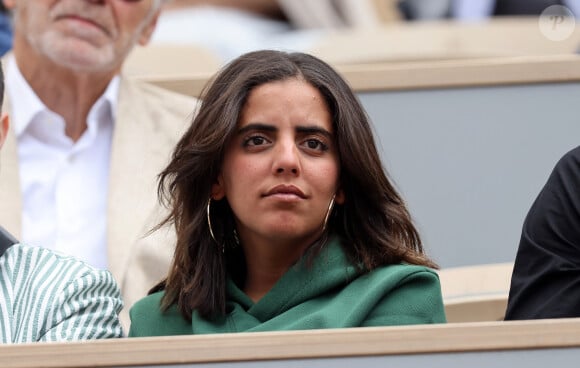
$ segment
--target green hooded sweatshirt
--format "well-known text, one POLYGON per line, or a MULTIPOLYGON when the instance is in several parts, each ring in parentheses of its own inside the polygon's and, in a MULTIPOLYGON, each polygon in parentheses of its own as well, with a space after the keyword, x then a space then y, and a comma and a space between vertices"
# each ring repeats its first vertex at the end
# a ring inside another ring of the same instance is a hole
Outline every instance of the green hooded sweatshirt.
POLYGON ((227 314, 220 318, 209 320, 202 318, 194 310, 191 323, 185 319, 174 305, 164 312, 160 308, 160 302, 163 292, 157 292, 138 301, 130 310, 131 322, 129 337, 243 332, 295 330, 440 323, 446 322, 439 280, 436 272, 426 267, 402 264, 384 266, 362 274, 347 258, 338 239, 332 239, 310 263, 303 257, 283 275, 267 294, 255 303, 229 278, 227 284, 227 314))

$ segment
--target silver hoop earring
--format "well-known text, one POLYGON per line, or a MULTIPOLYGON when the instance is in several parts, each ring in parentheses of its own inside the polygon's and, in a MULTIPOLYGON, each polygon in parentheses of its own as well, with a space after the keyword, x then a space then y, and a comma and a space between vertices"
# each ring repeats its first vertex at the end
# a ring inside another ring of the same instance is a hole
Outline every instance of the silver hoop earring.
POLYGON ((333 208, 335 202, 335 198, 336 194, 334 194, 331 200, 325 217, 323 225, 322 232, 323 232, 326 230, 328 221, 333 208))
POLYGON ((216 238, 213 231, 211 222, 210 213, 211 197, 210 197, 207 203, 206 214, 207 212, 207 219, 210 235, 213 240, 219 245, 219 243, 216 238))
POLYGON ((233 235, 236 248, 238 246, 240 246, 240 242, 238 234, 236 229, 233 230, 233 235))

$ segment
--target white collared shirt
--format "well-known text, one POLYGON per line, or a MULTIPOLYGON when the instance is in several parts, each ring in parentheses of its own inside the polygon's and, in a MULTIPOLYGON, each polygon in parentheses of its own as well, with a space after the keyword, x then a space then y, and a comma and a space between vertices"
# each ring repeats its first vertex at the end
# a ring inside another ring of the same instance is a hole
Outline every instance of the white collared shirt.
POLYGON ((11 106, 11 119, 18 142, 19 167, 23 208, 22 219, 22 242, 31 245, 47 247, 76 257, 97 268, 107 268, 107 201, 110 155, 116 105, 119 87, 119 77, 115 77, 108 86, 105 92, 90 109, 87 119, 87 129, 77 141, 73 142, 65 133, 65 123, 63 118, 47 108, 35 94, 18 69, 14 58, 10 58, 6 67, 6 88, 11 106))

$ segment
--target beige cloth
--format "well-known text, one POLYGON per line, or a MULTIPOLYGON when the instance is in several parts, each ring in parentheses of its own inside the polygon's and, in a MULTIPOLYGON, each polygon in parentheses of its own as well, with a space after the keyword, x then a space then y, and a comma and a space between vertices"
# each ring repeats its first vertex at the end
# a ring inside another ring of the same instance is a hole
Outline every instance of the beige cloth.
MULTIPOLYGON (((150 288, 167 274, 175 242, 173 229, 165 229, 149 235, 148 231, 163 217, 164 212, 158 203, 157 194, 157 175, 166 166, 177 141, 190 123, 197 100, 132 79, 122 78, 119 89, 119 99, 113 137, 110 168, 107 225, 108 257, 109 269, 120 285, 125 306, 121 314, 121 321, 125 330, 129 327, 128 311, 134 302, 144 296, 150 288)), ((12 129, 0 154, 0 224, 17 237, 20 238, 22 206, 18 168, 18 159, 15 134, 12 129)), ((10 102, 5 100, 4 111, 10 113, 10 102)))
POLYGON ((318 28, 332 29, 341 28, 369 28, 378 26, 383 19, 395 20, 394 13, 396 13, 394 9, 395 4, 393 0, 318 0, 314 1, 310 0, 278 0, 278 4, 290 21, 296 26, 303 29, 318 28), (384 17, 388 9, 389 17, 384 17))

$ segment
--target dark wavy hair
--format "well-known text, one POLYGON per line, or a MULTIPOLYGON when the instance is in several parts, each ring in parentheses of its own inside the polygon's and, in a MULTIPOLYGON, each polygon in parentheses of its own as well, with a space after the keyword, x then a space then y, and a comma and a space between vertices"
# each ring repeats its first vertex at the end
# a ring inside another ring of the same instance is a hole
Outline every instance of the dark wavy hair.
POLYGON ((190 126, 174 150, 171 162, 160 175, 158 188, 160 199, 170 210, 170 214, 159 226, 174 224, 177 234, 177 242, 173 262, 166 279, 150 291, 166 290, 160 306, 165 310, 175 303, 185 319, 190 320, 194 310, 205 318, 214 318, 226 314, 226 280, 228 275, 242 286, 245 273, 245 262, 242 247, 235 247, 233 214, 226 199, 211 203, 211 222, 214 233, 223 246, 218 245, 210 236, 206 212, 212 186, 216 181, 222 166, 224 151, 234 134, 242 110, 251 91, 258 86, 271 82, 297 78, 305 81, 320 91, 331 113, 340 164, 340 188, 345 192, 345 204, 335 206, 328 225, 329 231, 339 236, 345 251, 354 264, 364 273, 384 265, 404 263, 437 267, 425 254, 417 231, 413 224, 405 204, 388 178, 379 158, 368 117, 359 101, 343 78, 328 64, 308 54, 265 50, 244 54, 225 66, 206 87, 202 95, 202 103, 190 126))

